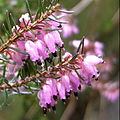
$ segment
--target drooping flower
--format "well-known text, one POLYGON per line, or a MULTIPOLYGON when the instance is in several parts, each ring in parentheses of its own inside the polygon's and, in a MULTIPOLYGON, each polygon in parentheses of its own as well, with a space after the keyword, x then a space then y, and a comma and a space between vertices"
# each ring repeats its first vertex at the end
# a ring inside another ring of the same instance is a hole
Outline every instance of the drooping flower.
POLYGON ((38 98, 42 101, 40 102, 41 106, 42 107, 47 107, 47 105, 50 105, 52 101, 52 91, 50 86, 46 84, 45 83, 42 87, 42 90, 38 92, 38 98))
POLYGON ((62 83, 64 86, 67 93, 69 93, 71 90, 70 80, 68 76, 69 75, 63 75, 61 78, 62 83))
POLYGON ((47 84, 51 87, 53 99, 56 100, 57 98, 57 85, 56 87, 57 81, 55 79, 49 78, 47 79, 46 80, 46 84, 47 84))
POLYGON ((39 91, 37 95, 39 100, 40 100, 40 103, 39 103, 42 108, 43 108, 43 112, 46 113, 47 112, 47 108, 51 108, 52 107, 54 111, 55 109, 55 104, 56 104, 55 100, 57 96, 56 92, 57 93, 56 85, 54 90, 53 86, 54 87, 53 79, 47 79, 46 85, 45 83, 42 87, 42 90, 39 91))
POLYGON ((72 89, 74 93, 77 93, 81 85, 80 80, 80 79, 75 71, 71 71, 68 76, 69 76, 69 77, 71 84, 72 89))
POLYGON ((41 59, 40 58, 37 48, 34 42, 30 41, 27 41, 25 44, 26 51, 30 56, 31 60, 34 61, 41 59))
POLYGON ((47 50, 46 46, 44 42, 40 40, 39 40, 35 42, 36 47, 38 51, 39 55, 43 57, 43 59, 47 59, 49 56, 47 52, 47 50))
POLYGON ((44 40, 48 48, 51 53, 55 53, 57 51, 55 45, 55 40, 53 36, 51 35, 53 34, 48 33, 44 36, 44 40))
POLYGON ((55 42, 58 46, 62 47, 63 45, 63 44, 62 40, 58 31, 54 31, 50 33, 53 35, 53 36, 55 40, 55 42))
POLYGON ((97 70, 95 65, 104 63, 103 59, 93 55, 89 56, 86 56, 84 59, 83 63, 81 65, 81 69, 79 69, 80 74, 85 80, 85 82, 89 84, 90 86, 91 84, 91 78, 95 78, 93 79, 98 80, 99 75, 99 71, 97 70))
POLYGON ((57 88, 59 96, 60 99, 64 101, 66 99, 65 88, 65 87, 60 80, 59 82, 58 80, 57 84, 57 88))

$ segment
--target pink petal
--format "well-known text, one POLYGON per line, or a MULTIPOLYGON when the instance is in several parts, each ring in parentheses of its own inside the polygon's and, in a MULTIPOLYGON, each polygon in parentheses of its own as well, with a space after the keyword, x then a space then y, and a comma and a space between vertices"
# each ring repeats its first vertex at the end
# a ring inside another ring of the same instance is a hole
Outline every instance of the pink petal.
POLYGON ((49 49, 50 52, 55 53, 56 51, 55 44, 55 40, 52 34, 51 33, 47 33, 44 37, 44 40, 49 49))
POLYGON ((64 86, 61 82, 60 80, 58 83, 57 81, 57 88, 59 95, 60 99, 64 99, 62 100, 66 99, 65 91, 65 87, 64 86))
POLYGON ((90 56, 86 56, 84 60, 86 62, 92 65, 100 64, 104 63, 104 60, 103 59, 98 57, 94 55, 88 55, 90 56))
POLYGON ((50 34, 52 34, 55 40, 56 44, 60 46, 61 48, 63 45, 63 44, 62 40, 58 31, 54 31, 50 34))
POLYGON ((46 51, 47 49, 45 43, 40 40, 39 40, 35 43, 37 48, 40 55, 41 57, 42 55, 43 59, 45 59, 49 57, 46 51))
POLYGON ((30 41, 27 41, 25 44, 26 51, 30 56, 31 60, 34 61, 41 59, 40 58, 37 48, 34 42, 30 41))

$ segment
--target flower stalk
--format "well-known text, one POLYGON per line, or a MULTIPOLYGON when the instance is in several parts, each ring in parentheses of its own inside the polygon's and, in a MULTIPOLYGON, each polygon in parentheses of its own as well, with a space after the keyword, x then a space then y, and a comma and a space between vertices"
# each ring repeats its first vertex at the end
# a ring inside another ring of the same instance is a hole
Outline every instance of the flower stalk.
MULTIPOLYGON (((66 69, 68 64, 69 66, 74 64, 72 63, 73 59, 73 58, 66 60, 62 62, 61 62, 55 66, 54 66, 48 69, 49 68, 47 66, 46 68, 47 70, 44 71, 40 73, 39 71, 37 74, 30 77, 26 77, 25 80, 17 81, 15 82, 11 85, 9 85, 5 83, 1 85, 0 86, 0 90, 9 89, 11 89, 23 86, 24 85, 25 85, 30 82, 34 82, 33 79, 37 79, 41 81, 40 78, 51 78, 52 74, 55 75, 54 72, 56 72, 56 73, 60 71, 61 69, 66 67, 66 69), (47 77, 46 75, 47 73, 47 77)), ((4 75, 5 77, 5 73, 3 73, 4 75)))
POLYGON ((10 44, 14 42, 19 38, 21 34, 28 31, 32 29, 38 24, 45 20, 47 17, 48 19, 48 15, 49 16, 56 11, 56 8, 57 10, 60 6, 61 5, 57 3, 54 7, 53 5, 49 11, 47 11, 41 15, 41 17, 34 22, 29 25, 25 28, 24 28, 19 31, 18 32, 19 35, 11 35, 10 39, 5 43, 1 46, 0 47, 0 53, 3 53, 5 49, 7 49, 10 44))

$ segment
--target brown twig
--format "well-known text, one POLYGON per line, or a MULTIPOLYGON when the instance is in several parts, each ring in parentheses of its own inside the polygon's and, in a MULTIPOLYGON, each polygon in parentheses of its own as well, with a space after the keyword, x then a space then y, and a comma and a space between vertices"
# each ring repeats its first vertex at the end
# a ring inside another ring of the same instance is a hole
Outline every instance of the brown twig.
MULTIPOLYGON (((73 64, 74 63, 70 60, 73 58, 62 61, 60 64, 58 64, 55 66, 51 68, 50 68, 46 71, 40 72, 42 73, 37 73, 37 74, 30 77, 26 77, 25 80, 17 81, 14 83, 12 84, 14 85, 9 85, 5 83, 4 82, 1 86, 0 84, 0 90, 8 89, 12 89, 15 88, 20 87, 27 84, 28 83, 33 81, 33 79, 46 78, 50 78, 52 74, 52 73, 57 72, 61 70, 63 67, 65 70, 65 66, 69 65, 68 64, 72 66, 73 64)), ((76 62, 78 61, 76 60, 75 60, 76 62)))

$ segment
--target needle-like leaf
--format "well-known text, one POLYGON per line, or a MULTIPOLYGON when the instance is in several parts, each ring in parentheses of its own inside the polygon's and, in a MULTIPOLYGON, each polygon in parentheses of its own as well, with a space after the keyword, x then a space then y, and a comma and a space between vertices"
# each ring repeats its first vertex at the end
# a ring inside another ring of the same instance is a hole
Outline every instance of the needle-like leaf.
POLYGON ((16 31, 17 29, 16 23, 13 16, 11 12, 10 14, 10 18, 13 23, 13 26, 14 24, 16 31))
POLYGON ((29 0, 25 0, 27 11, 29 15, 30 19, 32 23, 34 22, 32 16, 30 8, 28 1, 29 0))
POLYGON ((12 26, 10 20, 10 15, 8 11, 6 11, 6 21, 9 33, 11 34, 12 32, 12 26))
POLYGON ((83 54, 84 45, 84 41, 85 37, 83 36, 82 40, 80 42, 79 46, 77 50, 77 53, 80 52, 80 48, 81 50, 81 54, 83 54))

